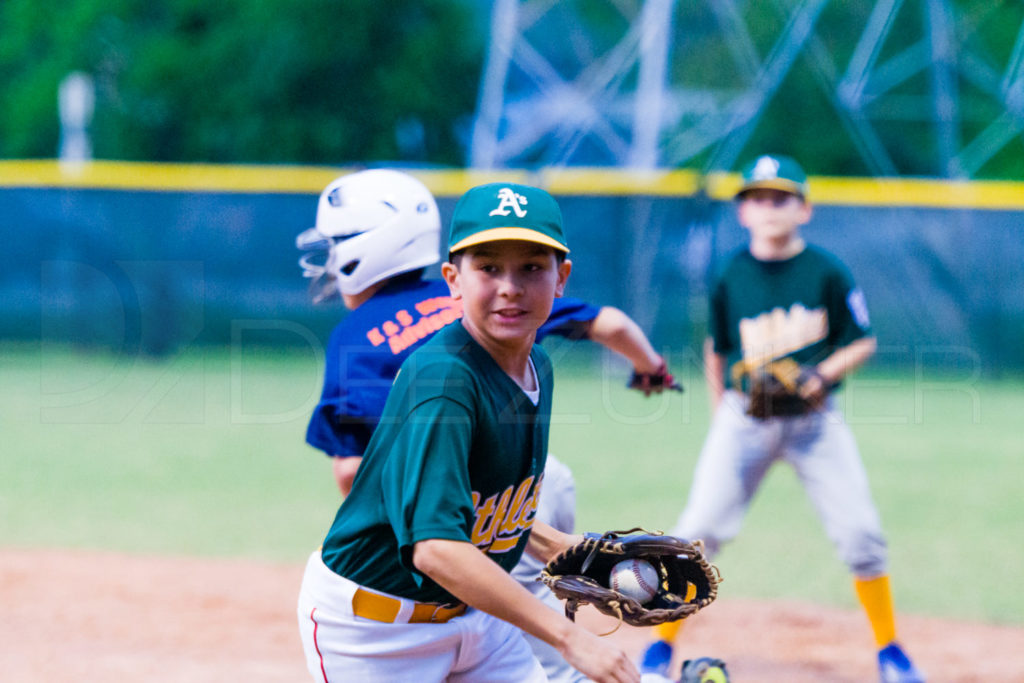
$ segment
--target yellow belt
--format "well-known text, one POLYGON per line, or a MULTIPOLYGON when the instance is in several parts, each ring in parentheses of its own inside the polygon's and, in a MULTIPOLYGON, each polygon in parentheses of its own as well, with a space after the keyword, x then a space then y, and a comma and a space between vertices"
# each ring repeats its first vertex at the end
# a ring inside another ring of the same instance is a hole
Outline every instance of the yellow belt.
MULTIPOLYGON (((353 614, 357 616, 385 623, 395 623, 398 618, 402 604, 401 600, 365 590, 358 587, 352 599, 353 614)), ((467 605, 463 604, 448 606, 436 603, 425 603, 415 602, 413 611, 408 619, 408 623, 444 623, 466 612, 467 605)))

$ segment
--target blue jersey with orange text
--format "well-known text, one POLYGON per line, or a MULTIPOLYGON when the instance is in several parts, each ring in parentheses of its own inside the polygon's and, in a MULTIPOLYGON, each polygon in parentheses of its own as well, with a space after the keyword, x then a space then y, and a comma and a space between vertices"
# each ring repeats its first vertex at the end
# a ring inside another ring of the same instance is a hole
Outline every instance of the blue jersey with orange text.
MULTIPOLYGON (((445 325, 462 317, 461 302, 450 298, 447 284, 443 280, 422 279, 419 272, 394 279, 372 297, 347 315, 333 330, 327 345, 323 391, 307 428, 306 441, 326 454, 340 456, 362 456, 377 425, 394 379, 404 359, 445 325)), ((586 325, 597 316, 599 308, 573 298, 555 298, 550 317, 537 332, 537 343, 550 334, 573 338, 581 337, 586 325)))

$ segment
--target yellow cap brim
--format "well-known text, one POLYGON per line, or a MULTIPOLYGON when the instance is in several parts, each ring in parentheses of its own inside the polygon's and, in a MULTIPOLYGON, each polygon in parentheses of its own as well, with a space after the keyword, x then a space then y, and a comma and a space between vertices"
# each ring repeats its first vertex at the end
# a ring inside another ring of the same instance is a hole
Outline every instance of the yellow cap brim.
POLYGON ((805 186, 795 182, 783 179, 770 179, 772 180, 757 181, 744 185, 737 193, 737 197, 748 191, 758 189, 773 189, 782 191, 801 196, 805 196, 805 186))
POLYGON ((540 232, 520 227, 503 227, 485 230, 474 234, 449 247, 449 253, 480 244, 503 240, 509 240, 528 241, 544 245, 569 254, 569 249, 558 241, 540 232))

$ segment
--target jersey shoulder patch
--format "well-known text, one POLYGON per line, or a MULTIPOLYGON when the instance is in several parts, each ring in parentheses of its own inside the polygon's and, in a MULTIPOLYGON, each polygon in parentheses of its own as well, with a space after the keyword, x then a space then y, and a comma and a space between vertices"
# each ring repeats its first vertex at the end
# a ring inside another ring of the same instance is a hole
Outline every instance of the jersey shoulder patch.
POLYGON ((870 327, 870 320, 865 296, 863 292, 859 287, 855 287, 847 294, 847 305, 857 325, 863 330, 868 330, 870 327))

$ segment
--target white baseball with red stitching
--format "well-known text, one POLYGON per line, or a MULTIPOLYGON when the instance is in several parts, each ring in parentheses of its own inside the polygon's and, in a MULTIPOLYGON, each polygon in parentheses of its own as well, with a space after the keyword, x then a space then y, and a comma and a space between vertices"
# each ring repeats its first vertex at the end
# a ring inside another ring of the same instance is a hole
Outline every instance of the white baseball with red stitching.
POLYGON ((656 595, 659 580, 657 571, 652 564, 642 559, 633 558, 619 562, 613 567, 610 575, 609 584, 611 588, 633 599, 642 604, 647 602, 656 595))

